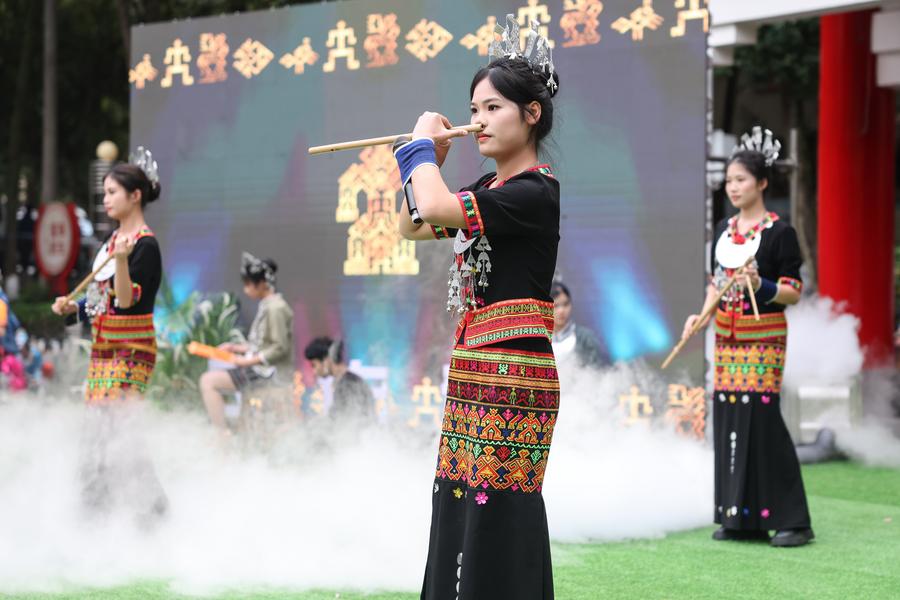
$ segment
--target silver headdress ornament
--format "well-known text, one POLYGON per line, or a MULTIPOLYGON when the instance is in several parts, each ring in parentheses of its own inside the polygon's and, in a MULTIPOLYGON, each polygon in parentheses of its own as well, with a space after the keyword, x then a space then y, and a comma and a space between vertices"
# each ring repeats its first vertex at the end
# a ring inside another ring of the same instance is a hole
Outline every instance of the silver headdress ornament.
POLYGON ((269 285, 274 287, 275 283, 275 274, 270 264, 260 259, 245 251, 242 255, 241 275, 257 280, 261 276, 269 285))
POLYGON ((137 166, 142 169, 150 181, 155 184, 159 183, 158 163, 153 159, 152 152, 142 146, 138 146, 136 150, 129 155, 129 162, 137 166))
POLYGON ((744 133, 741 138, 741 143, 732 151, 732 157, 736 153, 743 150, 747 150, 759 152, 764 155, 766 166, 772 166, 778 158, 782 144, 774 137, 772 131, 768 129, 763 130, 760 126, 754 126, 750 133, 744 133))
POLYGON ((553 95, 559 87, 553 79, 554 69, 552 58, 552 52, 548 40, 539 33, 540 22, 536 19, 531 19, 524 50, 523 51, 521 45, 519 25, 513 14, 506 14, 507 27, 501 27, 499 24, 495 25, 495 34, 500 37, 489 44, 488 55, 490 61, 502 58, 521 58, 527 61, 536 74, 548 77, 546 84, 553 95))

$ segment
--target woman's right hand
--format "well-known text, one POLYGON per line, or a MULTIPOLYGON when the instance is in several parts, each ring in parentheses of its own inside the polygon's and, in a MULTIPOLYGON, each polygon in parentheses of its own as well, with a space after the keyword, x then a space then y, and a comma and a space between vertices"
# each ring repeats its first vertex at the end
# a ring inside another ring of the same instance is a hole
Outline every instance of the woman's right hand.
POLYGON ((73 301, 67 300, 67 296, 56 297, 51 309, 56 314, 62 316, 73 314, 78 311, 78 305, 73 301))
POLYGON ((692 314, 686 319, 683 330, 682 336, 682 340, 686 339, 690 337, 692 332, 700 319, 700 315, 692 314))

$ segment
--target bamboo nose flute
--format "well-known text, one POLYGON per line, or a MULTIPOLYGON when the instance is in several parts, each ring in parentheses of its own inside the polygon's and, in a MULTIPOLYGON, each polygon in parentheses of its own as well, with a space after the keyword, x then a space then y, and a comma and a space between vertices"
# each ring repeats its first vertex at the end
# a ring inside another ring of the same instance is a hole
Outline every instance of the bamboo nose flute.
MULTIPOLYGON (((393 144, 398 138, 405 137, 412 137, 412 133, 406 133, 373 138, 363 139, 326 145, 311 147, 307 150, 310 155, 317 155, 330 153, 338 151, 356 149, 371 146, 393 144)), ((453 128, 465 130, 470 133, 475 133, 483 130, 483 124, 471 124, 453 128)))

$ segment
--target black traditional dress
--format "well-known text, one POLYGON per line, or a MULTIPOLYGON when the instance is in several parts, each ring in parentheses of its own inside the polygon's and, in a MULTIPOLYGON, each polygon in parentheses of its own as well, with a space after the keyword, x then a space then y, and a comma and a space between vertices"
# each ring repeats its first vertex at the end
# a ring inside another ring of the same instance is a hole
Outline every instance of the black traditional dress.
MULTIPOLYGON (((718 308, 715 319, 714 441, 715 455, 715 522, 733 530, 760 531, 809 528, 810 520, 798 458, 781 413, 780 395, 785 357, 787 329, 783 305, 759 303, 760 321, 755 320, 745 285, 728 292, 718 308)), ((760 277, 801 290, 800 268, 802 260, 795 230, 772 213, 768 213, 760 223, 742 236, 737 230, 737 217, 721 222, 716 229, 716 245, 713 262, 717 285, 721 286, 750 256, 755 256, 760 277)))
POLYGON ((421 598, 429 600, 545 600, 553 597, 551 558, 545 507, 541 491, 559 404, 559 383, 550 341, 553 325, 553 306, 549 292, 555 268, 559 238, 559 185, 545 164, 520 173, 497 186, 494 174, 486 175, 457 195, 468 226, 462 232, 434 226, 435 237, 455 237, 448 308, 461 314, 452 355, 433 494, 433 510, 428 557, 421 598))
MULTIPOLYGON (((82 437, 81 462, 82 500, 92 514, 101 514, 120 506, 132 511, 142 526, 150 526, 167 511, 168 501, 159 481, 143 439, 142 403, 129 401, 141 398, 155 367, 157 346, 153 318, 155 299, 161 281, 162 265, 159 245, 151 230, 145 227, 135 235, 133 249, 128 258, 128 269, 132 284, 133 302, 129 308, 118 307, 115 294, 115 262, 110 261, 91 285, 85 298, 80 303, 79 317, 90 319, 92 327, 92 342, 85 394, 87 404, 82 437)), ((114 233, 95 258, 95 269, 114 247, 118 233, 114 233)))

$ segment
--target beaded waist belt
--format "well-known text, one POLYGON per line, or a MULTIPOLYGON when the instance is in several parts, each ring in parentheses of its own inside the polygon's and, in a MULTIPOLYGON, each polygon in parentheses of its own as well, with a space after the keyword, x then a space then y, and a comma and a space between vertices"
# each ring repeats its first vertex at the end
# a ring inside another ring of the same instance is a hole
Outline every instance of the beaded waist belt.
POLYGON ((550 340, 553 330, 553 303, 529 298, 497 302, 466 313, 460 321, 456 333, 456 340, 463 334, 463 347, 474 348, 512 339, 538 337, 550 340))
POLYGON ((733 337, 737 340, 754 340, 775 337, 782 337, 787 335, 787 322, 783 312, 761 314, 758 322, 752 314, 746 315, 717 309, 715 321, 715 330, 717 335, 728 338, 733 337))
POLYGON ((100 315, 94 318, 92 324, 92 348, 96 350, 111 349, 129 349, 155 351, 156 345, 156 339, 152 313, 141 315, 100 315))

